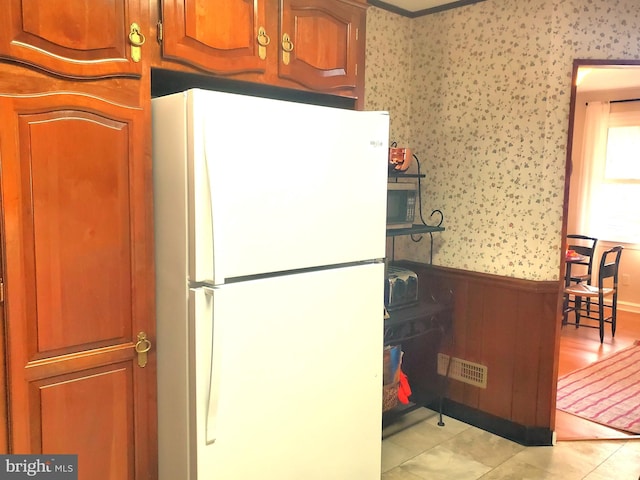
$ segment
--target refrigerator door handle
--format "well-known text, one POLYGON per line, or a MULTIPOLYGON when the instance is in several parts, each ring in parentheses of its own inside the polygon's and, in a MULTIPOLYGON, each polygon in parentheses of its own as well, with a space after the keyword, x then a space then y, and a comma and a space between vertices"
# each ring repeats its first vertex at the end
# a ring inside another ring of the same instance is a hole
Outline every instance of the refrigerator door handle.
POLYGON ((214 315, 214 290, 209 288, 203 288, 204 292, 207 297, 207 302, 210 307, 211 337, 205 341, 209 342, 211 351, 209 369, 209 389, 208 393, 205 435, 207 445, 211 444, 216 441, 217 433, 217 426, 219 399, 221 379, 221 349, 220 342, 216 334, 216 327, 214 315))

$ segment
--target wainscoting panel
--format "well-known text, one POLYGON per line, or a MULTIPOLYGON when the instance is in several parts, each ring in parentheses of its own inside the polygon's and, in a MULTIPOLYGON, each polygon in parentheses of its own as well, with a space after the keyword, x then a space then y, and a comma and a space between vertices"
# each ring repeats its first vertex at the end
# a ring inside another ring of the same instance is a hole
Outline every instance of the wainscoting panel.
POLYGON ((418 272, 421 295, 431 294, 437 297, 445 295, 448 290, 454 293, 453 331, 441 350, 448 355, 487 367, 487 389, 450 379, 446 396, 458 411, 467 407, 470 412, 485 414, 487 418, 499 419, 523 428, 550 432, 554 430, 556 389, 554 371, 557 367, 557 349, 555 344, 559 329, 558 313, 560 284, 556 281, 541 282, 510 278, 403 261, 401 265, 418 272))

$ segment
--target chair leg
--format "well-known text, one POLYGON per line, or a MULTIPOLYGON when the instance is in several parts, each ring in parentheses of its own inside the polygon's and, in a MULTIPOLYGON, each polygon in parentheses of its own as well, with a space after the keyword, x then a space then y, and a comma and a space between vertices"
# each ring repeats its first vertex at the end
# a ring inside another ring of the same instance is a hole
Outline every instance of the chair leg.
MULTIPOLYGON (((599 331, 600 341, 601 345, 603 343, 604 335, 604 323, 605 325, 604 318, 604 300, 602 296, 602 294, 600 294, 599 301, 599 331)), ((613 322, 612 325, 613 327, 613 322)))
POLYGON ((576 329, 579 327, 580 321, 581 297, 575 295, 574 299, 574 303, 575 321, 575 325, 576 329))
POLYGON ((613 298, 612 301, 612 310, 611 325, 612 337, 616 336, 615 335, 616 329, 617 307, 617 292, 614 292, 613 298))

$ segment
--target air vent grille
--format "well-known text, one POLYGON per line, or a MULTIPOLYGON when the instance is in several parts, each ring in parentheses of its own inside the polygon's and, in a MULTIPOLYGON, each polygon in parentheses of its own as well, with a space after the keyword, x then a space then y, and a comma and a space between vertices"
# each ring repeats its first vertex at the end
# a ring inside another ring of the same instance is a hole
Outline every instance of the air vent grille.
POLYGON ((487 381, 488 367, 484 365, 478 364, 454 357, 450 357, 446 354, 438 353, 438 362, 437 369, 439 375, 446 376, 448 371, 448 377, 462 382, 482 388, 487 388, 487 381), (449 366, 449 360, 451 363, 449 366))

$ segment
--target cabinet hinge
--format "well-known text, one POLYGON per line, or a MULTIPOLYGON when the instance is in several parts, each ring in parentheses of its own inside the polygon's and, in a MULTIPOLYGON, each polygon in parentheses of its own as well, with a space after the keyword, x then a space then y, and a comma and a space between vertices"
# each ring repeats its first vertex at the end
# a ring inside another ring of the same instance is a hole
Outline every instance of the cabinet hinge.
POLYGON ((157 39, 159 43, 161 43, 163 39, 163 25, 161 21, 158 21, 157 26, 157 39))
POLYGON ((355 64, 355 76, 358 76, 358 64, 355 64))
POLYGON ((355 31, 356 41, 360 40, 359 39, 359 28, 356 28, 355 31))
POLYGON ((0 281, 0 303, 4 303, 4 283, 0 281))

